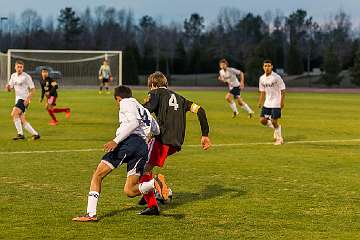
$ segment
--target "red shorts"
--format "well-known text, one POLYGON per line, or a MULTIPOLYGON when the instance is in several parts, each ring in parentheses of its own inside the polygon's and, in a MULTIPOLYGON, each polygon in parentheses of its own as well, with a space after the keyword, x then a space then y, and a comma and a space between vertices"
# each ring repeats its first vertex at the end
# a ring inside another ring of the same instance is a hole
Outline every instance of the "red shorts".
POLYGON ((55 106, 56 105, 56 101, 57 97, 51 96, 47 98, 47 101, 49 105, 54 105, 55 106))
POLYGON ((155 139, 153 139, 149 142, 148 146, 149 150, 149 159, 148 163, 153 166, 156 166, 163 167, 164 164, 167 157, 177 152, 178 150, 174 147, 170 145, 162 144, 159 140, 155 139))

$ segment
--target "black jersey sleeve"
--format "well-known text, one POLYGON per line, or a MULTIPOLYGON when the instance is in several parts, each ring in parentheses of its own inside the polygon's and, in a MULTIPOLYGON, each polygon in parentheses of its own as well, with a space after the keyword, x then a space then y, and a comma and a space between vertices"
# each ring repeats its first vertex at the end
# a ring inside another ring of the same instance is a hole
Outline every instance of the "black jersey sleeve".
POLYGON ((50 96, 56 96, 57 94, 58 85, 56 81, 57 80, 51 79, 49 81, 50 86, 49 84, 50 89, 49 92, 50 92, 50 96))
POLYGON ((43 101, 45 93, 45 85, 46 81, 44 81, 40 80, 41 90, 42 90, 41 95, 41 100, 39 101, 43 101))
POLYGON ((157 111, 159 104, 159 97, 156 93, 152 92, 150 92, 147 99, 146 99, 144 104, 143 106, 148 109, 150 113, 152 113, 157 112, 157 111))
POLYGON ((209 127, 206 114, 205 109, 195 103, 192 102, 188 100, 186 100, 186 111, 189 111, 193 113, 196 113, 201 127, 202 136, 208 136, 209 132, 209 127))

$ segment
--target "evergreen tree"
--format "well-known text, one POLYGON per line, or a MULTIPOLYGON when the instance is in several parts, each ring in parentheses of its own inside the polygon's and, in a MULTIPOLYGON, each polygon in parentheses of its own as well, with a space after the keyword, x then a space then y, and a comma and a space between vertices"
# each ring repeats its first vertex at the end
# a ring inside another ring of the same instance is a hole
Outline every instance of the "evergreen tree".
POLYGON ((324 83, 328 86, 336 85, 340 85, 341 80, 343 79, 339 76, 340 71, 341 73, 341 68, 339 60, 335 53, 335 49, 331 46, 326 50, 324 58, 323 68, 325 72, 322 76, 322 79, 324 83))
POLYGON ((59 25, 58 26, 59 30, 62 32, 63 36, 64 44, 66 49, 75 49, 78 47, 80 36, 82 32, 82 27, 80 23, 80 18, 78 17, 73 9, 69 7, 60 10, 60 15, 58 18, 59 25))

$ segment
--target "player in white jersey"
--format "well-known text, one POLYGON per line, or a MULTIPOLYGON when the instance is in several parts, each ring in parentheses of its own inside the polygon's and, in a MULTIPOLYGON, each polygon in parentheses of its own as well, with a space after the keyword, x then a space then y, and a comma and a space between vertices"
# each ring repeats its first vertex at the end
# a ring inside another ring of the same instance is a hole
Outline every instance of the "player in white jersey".
POLYGON ((244 88, 244 75, 240 70, 233 68, 229 67, 229 62, 225 59, 221 59, 219 62, 219 66, 220 68, 218 80, 219 80, 228 84, 229 90, 225 97, 231 108, 233 112, 233 117, 236 117, 239 113, 236 104, 234 100, 235 99, 241 108, 245 110, 249 115, 250 119, 254 113, 253 111, 248 105, 241 97, 241 92, 244 88), (238 75, 240 78, 240 82, 237 77, 238 75))
POLYGON ((18 59, 15 64, 15 70, 16 72, 12 74, 10 79, 6 87, 7 91, 11 92, 11 88, 15 90, 15 105, 11 113, 17 133, 17 136, 13 140, 25 139, 23 131, 23 127, 32 135, 32 139, 35 140, 40 139, 40 135, 30 124, 25 117, 25 112, 29 105, 32 97, 35 92, 35 87, 33 82, 31 76, 24 72, 24 63, 18 59))
POLYGON ((262 107, 260 119, 261 124, 269 127, 274 129, 274 133, 275 145, 280 145, 284 143, 281 131, 281 125, 277 122, 281 117, 281 111, 284 107, 285 95, 285 86, 284 82, 280 76, 276 73, 272 71, 273 67, 271 60, 265 60, 263 64, 264 75, 261 76, 259 82, 259 92, 260 92, 258 104, 260 109, 262 107))
POLYGON ((158 124, 148 111, 133 98, 130 88, 124 86, 120 86, 115 89, 114 97, 117 103, 120 105, 119 118, 120 125, 116 132, 116 137, 104 145, 104 148, 107 153, 103 156, 101 161, 92 177, 88 199, 87 214, 73 218, 73 220, 82 222, 97 221, 96 213, 97 203, 100 195, 102 180, 115 168, 124 163, 127 163, 127 179, 124 188, 124 192, 129 197, 135 197, 153 191, 155 187, 158 188, 158 184, 154 178, 149 181, 145 182, 139 184, 139 178, 143 173, 145 164, 148 160, 148 150, 146 142, 149 127, 153 135, 158 135, 160 131, 158 124))

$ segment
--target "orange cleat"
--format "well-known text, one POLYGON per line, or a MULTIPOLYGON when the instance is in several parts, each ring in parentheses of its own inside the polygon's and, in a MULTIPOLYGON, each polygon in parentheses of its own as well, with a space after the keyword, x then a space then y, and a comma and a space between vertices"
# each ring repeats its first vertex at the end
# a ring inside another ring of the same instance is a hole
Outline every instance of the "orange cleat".
POLYGON ((66 118, 69 119, 70 119, 71 114, 70 110, 69 110, 65 112, 66 118))
POLYGON ((58 124, 58 121, 52 120, 48 123, 50 124, 48 125, 55 126, 58 124))
POLYGON ((91 217, 90 218, 89 214, 85 214, 87 215, 81 215, 72 219, 72 221, 83 222, 94 222, 98 221, 97 216, 95 215, 91 217))
POLYGON ((165 181, 165 179, 164 175, 160 174, 159 174, 157 175, 156 175, 154 179, 155 179, 155 187, 156 191, 160 194, 164 201, 167 201, 169 198, 169 189, 165 181))

